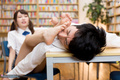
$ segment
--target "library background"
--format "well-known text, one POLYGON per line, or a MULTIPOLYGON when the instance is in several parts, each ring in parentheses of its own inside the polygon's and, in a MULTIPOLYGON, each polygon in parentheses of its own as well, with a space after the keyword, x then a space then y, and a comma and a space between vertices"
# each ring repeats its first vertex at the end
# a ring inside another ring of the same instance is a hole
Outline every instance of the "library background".
MULTIPOLYGON (((82 9, 84 5, 92 2, 94 0, 0 0, 0 44, 3 40, 7 40, 7 34, 10 28, 10 26, 13 20, 13 16, 15 11, 21 9, 25 9, 29 14, 30 18, 34 24, 34 27, 52 27, 52 24, 49 22, 52 17, 56 17, 60 19, 61 14, 64 13, 69 13, 73 19, 72 23, 77 23, 90 22, 86 17, 86 11, 85 13, 82 9)), ((86 76, 89 77, 89 80, 97 80, 96 75, 96 64, 91 64, 89 69, 87 64, 85 63, 78 64, 76 63, 71 63, 67 64, 55 64, 54 67, 58 67, 61 71, 61 79, 64 80, 87 80, 86 76), (78 79, 77 75, 80 75, 79 79, 78 79), (94 76, 91 75, 94 74, 94 76), (67 69, 67 73, 66 71, 67 69)), ((115 33, 118 35, 120 35, 120 2, 115 0, 104 0, 106 8, 109 13, 109 20, 110 22, 108 24, 104 25, 105 30, 108 32, 115 33)), ((4 61, 2 55, 1 44, 0 47, 0 74, 3 74, 3 69, 4 65, 3 63, 4 61)), ((107 77, 100 77, 99 80, 108 80, 109 78, 109 76, 104 73, 107 77)), ((54 80, 58 80, 59 76, 60 75, 55 75, 54 78, 54 80)), ((117 67, 118 67, 118 65, 114 65, 117 67)), ((111 69, 116 70, 118 69, 113 69, 113 68, 111 69)), ((107 66, 109 65, 107 64, 106 64, 107 66)), ((107 71, 108 73, 110 72, 108 71, 107 71)), ((98 75, 101 76, 101 74, 98 75)))

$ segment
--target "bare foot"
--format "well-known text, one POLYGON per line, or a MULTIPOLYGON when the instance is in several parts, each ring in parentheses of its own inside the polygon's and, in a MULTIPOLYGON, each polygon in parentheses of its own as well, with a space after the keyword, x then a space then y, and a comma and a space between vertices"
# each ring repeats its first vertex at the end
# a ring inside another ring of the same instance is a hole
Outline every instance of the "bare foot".
POLYGON ((72 18, 71 17, 67 12, 66 14, 63 14, 61 15, 61 19, 59 23, 57 24, 61 25, 64 24, 64 23, 69 21, 69 24, 67 24, 68 28, 71 24, 72 18))
POLYGON ((69 14, 63 14, 62 13, 60 22, 57 21, 59 20, 55 17, 52 18, 51 22, 56 25, 56 27, 45 30, 43 34, 44 40, 47 45, 53 44, 52 43, 54 39, 57 35, 58 33, 71 25, 72 18, 71 18, 69 14))
POLYGON ((60 23, 59 20, 55 17, 54 16, 51 20, 51 22, 54 26, 58 26, 63 24, 68 21, 71 22, 66 26, 70 26, 72 19, 69 14, 65 13, 67 14, 62 14, 61 17, 60 23))
POLYGON ((4 78, 1 80, 11 80, 8 78, 4 78))
POLYGON ((48 45, 52 44, 52 43, 59 32, 63 30, 68 26, 65 26, 69 23, 67 21, 65 24, 52 28, 46 29, 43 34, 43 37, 46 44, 48 45))
POLYGON ((56 18, 58 17, 51 17, 53 18, 49 21, 55 26, 59 23, 59 20, 56 18))

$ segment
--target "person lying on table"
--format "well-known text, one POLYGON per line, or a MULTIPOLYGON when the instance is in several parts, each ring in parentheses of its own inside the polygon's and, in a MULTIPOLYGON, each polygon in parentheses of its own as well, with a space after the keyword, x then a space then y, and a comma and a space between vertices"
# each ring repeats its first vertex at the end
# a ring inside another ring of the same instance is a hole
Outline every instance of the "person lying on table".
MULTIPOLYGON (((44 30, 42 29, 35 31, 36 32, 32 35, 28 35, 25 40, 21 48, 18 57, 17 55, 16 65, 14 69, 10 71, 7 75, 25 75, 31 72, 32 73, 37 73, 42 71, 45 67, 46 62, 45 59, 45 53, 48 51, 59 51, 68 50, 77 58, 81 60, 87 61, 92 59, 94 56, 98 54, 104 50, 102 47, 104 47, 106 43, 106 35, 105 31, 101 28, 97 27, 97 28, 91 24, 86 24, 70 26, 72 19, 68 14, 65 14, 61 16, 61 18, 60 22, 56 24, 57 25, 52 28, 49 28, 44 30), (26 66, 27 65, 29 66, 26 66)), ((4 80, 7 80, 5 77, 4 80)), ((54 19, 52 22, 54 23, 54 19)))

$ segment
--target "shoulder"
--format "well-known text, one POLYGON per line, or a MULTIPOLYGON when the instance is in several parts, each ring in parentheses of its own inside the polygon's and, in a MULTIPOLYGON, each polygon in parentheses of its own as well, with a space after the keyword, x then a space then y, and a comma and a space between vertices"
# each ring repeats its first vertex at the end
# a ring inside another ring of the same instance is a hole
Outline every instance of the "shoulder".
POLYGON ((8 32, 9 34, 16 33, 16 30, 13 30, 8 32))
POLYGON ((11 31, 9 31, 8 33, 8 37, 10 35, 16 35, 17 31, 15 30, 11 31))

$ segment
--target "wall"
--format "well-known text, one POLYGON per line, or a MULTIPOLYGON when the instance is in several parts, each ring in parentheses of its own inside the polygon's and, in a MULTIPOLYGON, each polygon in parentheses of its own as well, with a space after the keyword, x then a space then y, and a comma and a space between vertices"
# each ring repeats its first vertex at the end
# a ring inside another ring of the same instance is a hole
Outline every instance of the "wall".
MULTIPOLYGON (((92 23, 91 22, 86 16, 87 8, 83 11, 83 6, 86 4, 88 4, 94 1, 95 0, 79 0, 79 17, 80 15, 79 19, 79 23, 86 23, 84 22, 88 23, 92 23)), ((106 31, 106 25, 100 23, 99 26, 104 28, 106 31)), ((95 23, 94 25, 96 25, 95 23)), ((105 2, 104 3, 105 5, 105 2)))

